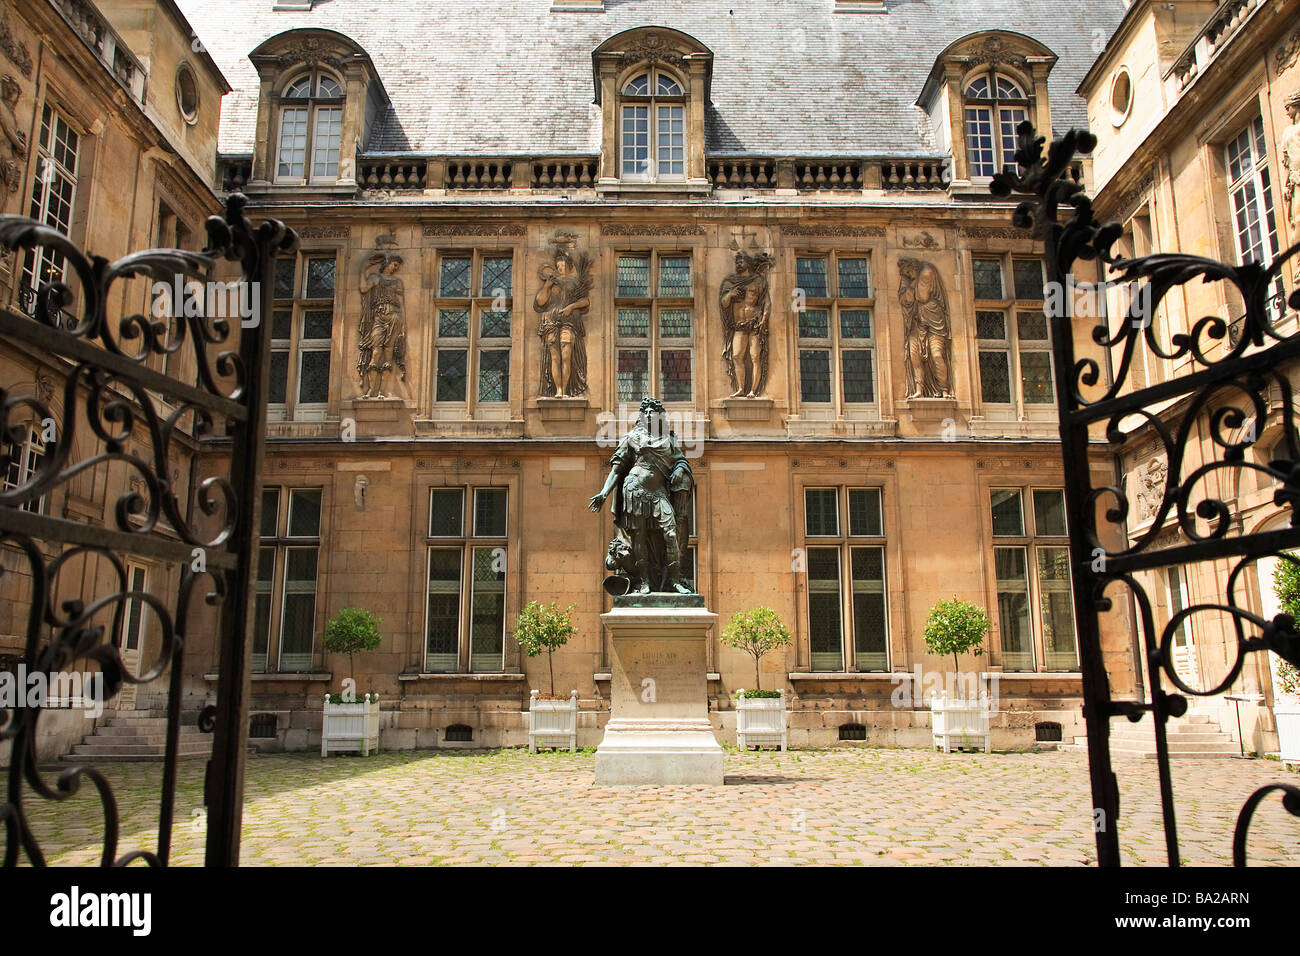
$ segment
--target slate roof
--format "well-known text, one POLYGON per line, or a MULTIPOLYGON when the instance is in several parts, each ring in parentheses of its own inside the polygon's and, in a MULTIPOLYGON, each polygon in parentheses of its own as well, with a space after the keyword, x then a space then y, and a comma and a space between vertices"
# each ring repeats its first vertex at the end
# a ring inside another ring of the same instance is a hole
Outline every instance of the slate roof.
POLYGON ((633 27, 653 25, 679 29, 703 42, 715 55, 705 151, 711 154, 803 155, 924 155, 934 151, 927 117, 915 104, 937 55, 955 39, 985 29, 1005 29, 1033 36, 1060 57, 1048 84, 1056 130, 1086 123, 1085 105, 1074 91, 1096 56, 1097 36, 1104 42, 1124 15, 1124 0, 889 0, 887 14, 832 13, 833 0, 609 0, 603 13, 551 12, 551 0, 319 0, 312 11, 273 11, 274 0, 177 0, 202 42, 235 88, 224 101, 219 147, 224 154, 252 152, 258 78, 246 55, 264 40, 288 29, 311 26, 336 30, 353 38, 369 53, 391 98, 392 108, 375 126, 364 151, 457 155, 567 155, 599 152, 600 112, 593 102, 592 51, 606 38, 633 27))

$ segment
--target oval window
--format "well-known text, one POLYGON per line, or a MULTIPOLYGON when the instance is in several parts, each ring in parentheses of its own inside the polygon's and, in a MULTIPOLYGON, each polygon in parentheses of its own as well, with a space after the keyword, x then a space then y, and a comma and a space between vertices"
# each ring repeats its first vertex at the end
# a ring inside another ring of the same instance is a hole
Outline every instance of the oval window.
POLYGON ((1131 110, 1133 97, 1133 90, 1131 78, 1126 67, 1117 71, 1112 80, 1110 100, 1111 110, 1111 122, 1116 128, 1124 124, 1131 110))
POLYGON ((182 116, 187 123, 192 124, 197 121, 199 105, 199 96, 197 80, 193 70, 188 63, 182 63, 176 73, 176 95, 178 107, 182 116))

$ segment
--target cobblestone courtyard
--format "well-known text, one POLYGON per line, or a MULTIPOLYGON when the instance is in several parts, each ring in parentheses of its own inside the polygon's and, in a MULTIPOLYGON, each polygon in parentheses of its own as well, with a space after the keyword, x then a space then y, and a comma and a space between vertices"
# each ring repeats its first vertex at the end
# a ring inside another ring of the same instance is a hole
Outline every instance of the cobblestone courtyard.
MULTIPOLYGON (((726 787, 596 788, 593 753, 461 752, 389 752, 366 758, 289 754, 249 758, 242 858, 244 865, 459 864, 1020 864, 1085 865, 1093 860, 1086 757, 1063 753, 951 754, 885 749, 838 749, 822 751, 728 752, 726 787)), ((1181 847, 1187 864, 1228 865, 1236 810, 1256 786, 1296 778, 1273 761, 1209 759, 1173 763, 1181 847)), ((29 796, 37 836, 54 865, 84 865, 97 861, 101 816, 88 780, 73 800, 57 809, 29 796)), ((1164 864, 1154 761, 1118 762, 1123 817, 1121 835, 1126 864, 1164 864)), ((157 765, 127 764, 106 767, 121 805, 122 839, 118 852, 151 847, 156 835, 157 765)), ((1300 824, 1272 797, 1257 812, 1251 831, 1251 863, 1300 865, 1300 824)), ((194 866, 202 862, 204 831, 201 803, 202 761, 183 763, 177 799, 173 863, 194 866)))

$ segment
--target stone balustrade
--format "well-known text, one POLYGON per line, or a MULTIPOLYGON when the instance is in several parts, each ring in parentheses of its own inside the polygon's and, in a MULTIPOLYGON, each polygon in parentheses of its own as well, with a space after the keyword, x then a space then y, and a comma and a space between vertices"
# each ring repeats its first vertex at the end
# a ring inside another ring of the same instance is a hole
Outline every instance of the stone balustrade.
POLYGON ((1221 47, 1235 36, 1243 25, 1255 11, 1265 5, 1268 0, 1226 0, 1208 20, 1196 38, 1192 41, 1178 58, 1166 79, 1167 83, 1172 82, 1174 93, 1181 94, 1205 69, 1221 47))
POLYGON ((403 159, 389 160, 362 160, 358 165, 358 186, 363 189, 393 191, 421 191, 426 188, 427 161, 419 159, 403 159))
POLYGON ((101 63, 120 81, 137 103, 143 104, 147 72, 140 62, 100 14, 94 5, 86 0, 48 0, 51 4, 96 54, 101 63))

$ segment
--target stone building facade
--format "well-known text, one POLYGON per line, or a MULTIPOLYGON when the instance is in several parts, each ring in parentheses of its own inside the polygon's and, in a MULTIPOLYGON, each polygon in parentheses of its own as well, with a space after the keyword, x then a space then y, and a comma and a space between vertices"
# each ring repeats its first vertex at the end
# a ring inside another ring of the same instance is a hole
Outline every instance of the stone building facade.
MULTIPOLYGON (((1181 252, 1234 263, 1272 261, 1300 239, 1300 3, 1236 0, 1224 3, 1134 3, 1078 90, 1088 101, 1089 127, 1100 137, 1093 164, 1098 215, 1125 225, 1118 247, 1124 255, 1181 252)), ((1284 525, 1288 519, 1274 499, 1277 483, 1255 466, 1296 456, 1284 433, 1281 390, 1275 383, 1261 415, 1241 394, 1222 393, 1187 424, 1191 437, 1175 485, 1209 463, 1223 460, 1225 443, 1241 445, 1246 467, 1212 469, 1197 486, 1192 505, 1204 498, 1223 502, 1232 532, 1250 533, 1284 525), (1242 420, 1215 425, 1214 414, 1245 405, 1242 420)), ((1134 429, 1121 450, 1121 466, 1129 499, 1128 530, 1132 542, 1152 535, 1159 546, 1177 546, 1190 540, 1174 508, 1160 516, 1160 505, 1170 478, 1170 454, 1150 427, 1134 429)), ((1238 342, 1244 308, 1239 291, 1223 282, 1193 282, 1165 300, 1153 319, 1166 353, 1173 353, 1171 335, 1192 335, 1212 362, 1238 342), (1205 316, 1223 316, 1230 324, 1217 341, 1203 322, 1205 316)), ((1276 750, 1276 726, 1272 719, 1277 657, 1252 653, 1227 694, 1260 698, 1237 703, 1220 694, 1194 702, 1197 708, 1214 716, 1225 731, 1235 732, 1239 707, 1246 750, 1276 750)), ((1238 657, 1231 620, 1212 611, 1193 614, 1177 632, 1173 646, 1175 671, 1191 686, 1208 690, 1221 682, 1238 657)), ((1177 611, 1196 604, 1223 604, 1234 563, 1221 559, 1143 575, 1139 581, 1152 599, 1155 625, 1163 630, 1177 611)), ((1272 583, 1275 557, 1244 568, 1235 603, 1271 619, 1279 610, 1272 583)), ((1137 388, 1189 374, 1203 366, 1185 348, 1177 359, 1143 354, 1131 377, 1137 388)), ((1296 334, 1296 314, 1285 302, 1300 278, 1293 259, 1270 288, 1270 315, 1278 337, 1296 334)), ((1160 419, 1173 430, 1187 422, 1190 396, 1161 409, 1160 419)), ((1111 293, 1113 312, 1128 307, 1123 289, 1111 293)), ((1278 369, 1285 381, 1294 382, 1294 368, 1278 369)))
MULTIPOLYGON (((271 323, 272 387, 253 654, 253 710, 273 747, 318 746, 322 697, 348 676, 381 699, 384 747, 465 747, 523 743, 529 689, 549 690, 547 661, 521 656, 511 624, 527 600, 573 606, 577 635, 555 657, 555 692, 582 698, 581 746, 596 744, 609 706, 609 644, 598 617, 612 601, 600 586, 612 518, 587 511, 619 434, 646 393, 665 402, 697 479, 686 572, 721 618, 764 603, 790 625, 792 645, 763 660, 762 684, 790 694, 792 744, 928 744, 928 694, 953 664, 927 654, 920 634, 930 606, 954 594, 987 607, 994 622, 986 656, 960 666, 997 676, 994 746, 1032 746, 1039 735, 1083 733, 1040 247, 1011 225, 1012 205, 989 197, 988 178, 1009 160, 1015 122, 1029 117, 1044 134, 1097 121, 1091 84, 1139 15, 1108 2, 1053 5, 994 0, 643 4, 530 0, 499 13, 442 0, 390 0, 381 11, 357 0, 183 0, 158 4, 101 3, 99 16, 147 74, 140 114, 161 132, 93 166, 98 200, 72 224, 74 240, 99 252, 198 240, 199 223, 223 192, 244 191, 254 218, 277 217, 300 232, 301 250, 278 266, 271 323), (383 619, 383 646, 350 664, 322 650, 324 624, 344 606, 365 606, 383 619), (198 81, 197 122, 175 116, 184 61, 198 81)), ((712 635, 708 658, 711 711, 724 737, 735 728, 730 694, 753 683, 753 662, 712 635)), ((1105 660, 1117 694, 1142 693, 1129 609, 1119 602, 1103 621, 1105 660)), ((1154 159, 1117 161, 1110 141, 1077 174, 1108 197, 1130 192, 1154 159)), ((196 710, 216 694, 213 634, 198 633, 185 654, 187 708, 196 710)), ((130 480, 108 468, 84 494, 88 520, 103 516, 130 480)), ((192 484, 221 465, 219 443, 179 466, 174 481, 192 484)), ((1175 7, 1190 39, 1216 6, 1179 1, 1175 7)), ((1093 480, 1112 484, 1122 473, 1098 435, 1093 480)), ((25 123, 50 96, 34 88, 17 102, 25 123)), ((174 568, 143 568, 149 587, 174 588, 174 568)), ((31 382, 39 356, 23 356, 7 380, 31 382)), ((104 113, 110 131, 133 117, 129 99, 104 113)), ((50 30, 82 22, 50 2, 50 30)), ((12 212, 38 177, 26 159, 12 212)), ((147 305, 146 288, 124 291, 122 311, 147 305)), ((1075 351, 1106 360, 1081 326, 1075 351)), ((35 18, 8 10, 14 36, 35 18)), ((137 641, 151 640, 147 611, 137 641)))
MULTIPOLYGON (((30 216, 67 234, 76 245, 110 259, 150 247, 202 247, 204 219, 221 208, 213 186, 221 102, 230 87, 213 60, 193 42, 194 32, 172 0, 124 0, 96 5, 82 0, 6 2, 0 13, 0 214, 30 216)), ((138 478, 122 460, 107 460, 77 475, 26 508, 91 524, 110 524, 118 497, 140 487, 138 478)), ((25 343, 6 339, 0 350, 0 385, 12 394, 37 396, 62 422, 65 365, 25 343)), ((24 650, 31 585, 29 567, 16 547, 0 546, 0 668, 14 670, 24 650)), ((52 249, 31 254, 7 252, 0 257, 0 296, 6 309, 31 313, 40 284, 63 277, 66 261, 52 249)), ((18 405, 7 421, 23 438, 3 444, 6 489, 27 481, 45 452, 47 432, 30 407, 18 405)), ((66 561, 55 583, 60 597, 93 596, 113 590, 109 563, 93 557, 66 561)), ((68 751, 95 723, 77 710, 56 708, 42 718, 41 758, 68 751)), ((133 585, 160 594, 175 594, 180 579, 177 566, 129 564, 133 585)), ((189 488, 199 443, 181 433, 168 465, 175 487, 189 488)), ((137 282, 120 282, 106 306, 109 315, 122 316, 146 303, 147 290, 137 282)), ((148 639, 136 627, 123 641, 129 665, 147 662, 148 639)), ((83 419, 74 438, 73 461, 100 452, 83 419)), ((192 378, 193 358, 177 351, 167 373, 192 378)), ((150 455, 143 431, 124 448, 150 455)), ((134 686, 128 685, 120 705, 134 705, 134 686)), ((69 280, 76 301, 67 312, 77 315, 81 291, 69 280)), ((149 365, 163 372, 163 356, 153 356, 149 365)))

